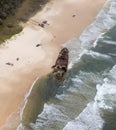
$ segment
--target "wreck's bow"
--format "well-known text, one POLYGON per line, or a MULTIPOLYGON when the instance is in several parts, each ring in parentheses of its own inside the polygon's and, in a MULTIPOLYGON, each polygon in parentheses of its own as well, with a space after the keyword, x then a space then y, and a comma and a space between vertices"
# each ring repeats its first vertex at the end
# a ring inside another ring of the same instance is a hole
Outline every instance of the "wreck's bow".
POLYGON ((52 71, 54 79, 61 81, 64 80, 64 77, 67 71, 68 61, 69 56, 68 55, 68 49, 67 48, 63 48, 60 52, 56 61, 55 65, 52 66, 53 70, 53 73, 52 71))

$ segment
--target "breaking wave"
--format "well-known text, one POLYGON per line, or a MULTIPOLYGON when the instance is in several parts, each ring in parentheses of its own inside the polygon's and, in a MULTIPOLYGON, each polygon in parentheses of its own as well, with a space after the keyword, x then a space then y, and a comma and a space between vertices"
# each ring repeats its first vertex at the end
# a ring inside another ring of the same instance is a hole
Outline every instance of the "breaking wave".
MULTIPOLYGON (((82 34, 79 39, 77 38, 72 39, 63 45, 69 49, 69 69, 67 74, 66 79, 63 84, 56 83, 51 79, 50 75, 41 79, 36 81, 31 88, 25 100, 26 102, 21 112, 21 117, 22 121, 16 130, 77 130, 75 129, 84 130, 116 130, 116 124, 115 126, 116 116, 116 81, 116 40, 115 36, 116 32, 116 0, 107 0, 103 8, 97 16, 95 21, 89 26, 85 30, 82 34)), ((8 128, 4 126, 3 130, 8 128)))

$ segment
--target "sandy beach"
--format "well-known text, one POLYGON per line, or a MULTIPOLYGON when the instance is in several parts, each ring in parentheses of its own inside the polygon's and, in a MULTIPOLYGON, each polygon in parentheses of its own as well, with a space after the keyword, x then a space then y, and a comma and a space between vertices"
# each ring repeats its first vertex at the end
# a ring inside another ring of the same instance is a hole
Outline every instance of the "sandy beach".
POLYGON ((51 67, 54 63, 62 44, 63 44, 69 40, 74 37, 79 37, 86 27, 93 21, 105 2, 107 0, 98 0, 93 2, 93 0, 54 0, 46 5, 41 12, 36 13, 24 26, 24 28, 22 32, 14 36, 10 39, 0 46, 0 103, 0 126, 4 124, 10 114, 16 111, 19 111, 23 103, 24 97, 26 93, 29 89, 36 78, 45 75, 51 71, 51 67), (48 21, 44 25, 44 27, 38 26, 44 21, 48 21))

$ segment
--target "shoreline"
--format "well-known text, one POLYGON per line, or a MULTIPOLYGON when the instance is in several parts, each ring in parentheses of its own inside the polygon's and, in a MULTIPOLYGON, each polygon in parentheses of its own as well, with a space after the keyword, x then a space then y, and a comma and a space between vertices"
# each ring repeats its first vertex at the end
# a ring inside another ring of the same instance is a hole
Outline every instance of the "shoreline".
POLYGON ((39 12, 27 22, 27 24, 21 33, 8 40, 6 44, 2 45, 0 48, 0 59, 1 57, 0 66, 0 73, 1 71, 0 78, 0 86, 1 92, 0 97, 0 104, 1 110, 0 115, 2 118, 2 120, 0 120, 0 125, 4 124, 5 121, 10 114, 20 108, 23 102, 25 94, 29 89, 32 84, 33 81, 38 77, 45 75, 51 71, 51 66, 53 65, 62 44, 66 42, 70 39, 74 37, 79 37, 79 36, 82 32, 94 19, 103 5, 105 1, 106 0, 99 0, 93 3, 92 4, 92 0, 88 0, 88 2, 86 2, 86 0, 79 1, 73 0, 72 1, 68 0, 62 0, 64 1, 60 2, 57 0, 55 2, 51 2, 46 5, 43 10, 39 12), (43 21, 43 20, 47 20, 48 24, 43 28, 37 25, 43 21), (13 63, 13 66, 6 65, 7 61, 13 63), (41 44, 41 46, 37 47, 36 46, 37 44, 41 44), (11 109, 11 102, 15 103, 13 104, 11 109), (15 59, 19 58, 19 60, 18 61, 15 59), (91 8, 88 6, 91 5, 91 8), (65 10, 68 8, 68 11, 65 10))

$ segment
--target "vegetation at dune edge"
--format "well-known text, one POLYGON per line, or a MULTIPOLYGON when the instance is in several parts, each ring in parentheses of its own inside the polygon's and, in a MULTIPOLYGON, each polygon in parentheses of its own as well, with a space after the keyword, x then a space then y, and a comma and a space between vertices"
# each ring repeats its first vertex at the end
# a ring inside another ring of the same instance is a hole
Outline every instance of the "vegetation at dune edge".
POLYGON ((8 39, 15 34, 19 33, 22 29, 24 24, 26 23, 24 22, 27 22, 30 17, 31 17, 39 10, 49 1, 51 0, 0 0, 0 44, 4 42, 7 38, 8 39))

